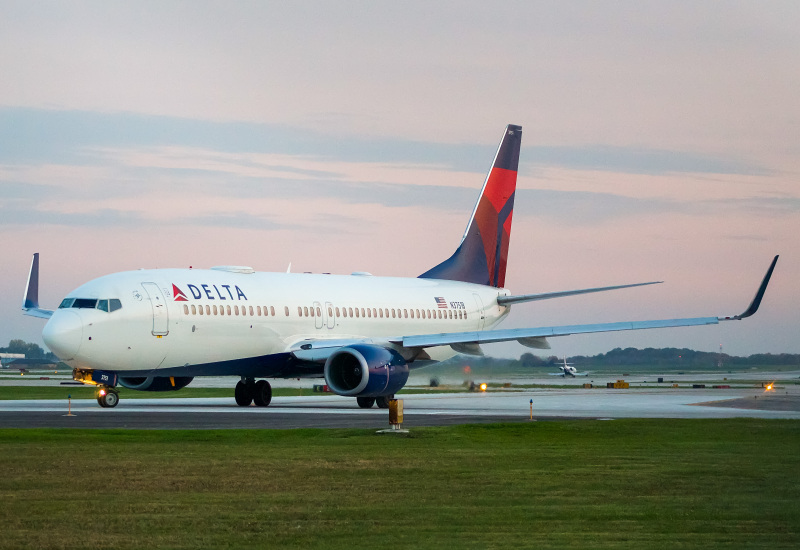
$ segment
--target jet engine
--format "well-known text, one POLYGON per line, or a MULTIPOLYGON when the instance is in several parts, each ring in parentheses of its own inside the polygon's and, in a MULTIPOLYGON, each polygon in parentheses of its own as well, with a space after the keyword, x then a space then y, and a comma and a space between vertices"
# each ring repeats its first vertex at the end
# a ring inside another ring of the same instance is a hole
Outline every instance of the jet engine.
POLYGON ((176 391, 188 385, 193 379, 193 377, 167 377, 149 376, 147 377, 120 377, 118 380, 119 384, 129 389, 144 391, 176 391))
POLYGON ((397 351, 378 346, 363 344, 354 344, 337 350, 327 360, 324 367, 324 374, 327 385, 334 392, 340 395, 358 397, 374 397, 392 395, 401 389, 407 381, 409 374, 408 364, 397 351))

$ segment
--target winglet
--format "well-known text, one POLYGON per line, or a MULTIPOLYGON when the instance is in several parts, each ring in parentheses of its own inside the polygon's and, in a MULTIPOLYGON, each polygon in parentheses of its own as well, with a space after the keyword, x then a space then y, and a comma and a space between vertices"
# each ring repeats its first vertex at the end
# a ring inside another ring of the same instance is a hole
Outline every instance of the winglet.
POLYGON ((22 305, 22 309, 26 315, 42 318, 48 318, 52 315, 53 311, 40 308, 38 299, 39 279, 39 253, 34 253, 22 305))
POLYGON ((740 320, 751 316, 756 313, 760 305, 773 272, 780 255, 776 255, 773 260, 762 281, 753 299, 747 309, 741 314, 730 317, 720 317, 719 321, 728 320, 740 320))
POLYGON ((22 307, 23 310, 36 309, 39 307, 38 298, 39 274, 39 253, 34 253, 31 265, 22 307))

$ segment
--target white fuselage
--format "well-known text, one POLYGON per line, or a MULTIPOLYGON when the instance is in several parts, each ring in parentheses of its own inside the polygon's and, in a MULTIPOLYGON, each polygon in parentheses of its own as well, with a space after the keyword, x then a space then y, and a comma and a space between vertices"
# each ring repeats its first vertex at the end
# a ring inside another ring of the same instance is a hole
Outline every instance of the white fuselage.
MULTIPOLYGON (((303 341, 369 339, 379 343, 399 336, 485 330, 495 326, 510 310, 497 304, 497 296, 507 294, 506 290, 481 285, 433 279, 376 277, 368 275, 339 275, 239 272, 228 269, 161 269, 118 273, 95 279, 70 293, 43 330, 44 341, 58 357, 74 368, 109 370, 123 374, 212 364, 297 351, 303 341), (119 300, 120 308, 110 312, 106 306, 104 300, 119 300), (91 304, 99 299, 100 309, 91 304)), ((454 354, 450 347, 427 349, 429 357, 440 361, 454 354)))

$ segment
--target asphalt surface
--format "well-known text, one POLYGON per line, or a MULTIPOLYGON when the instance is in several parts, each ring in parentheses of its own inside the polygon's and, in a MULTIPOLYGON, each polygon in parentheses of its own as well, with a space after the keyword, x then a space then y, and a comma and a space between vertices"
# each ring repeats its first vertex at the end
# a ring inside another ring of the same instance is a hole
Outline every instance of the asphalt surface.
MULTIPOLYGON (((760 389, 698 389, 644 388, 624 390, 591 389, 545 389, 481 393, 444 393, 404 395, 404 428, 490 422, 529 422, 532 407, 535 420, 641 418, 727 418, 744 417, 800 419, 800 386, 792 386, 767 393, 760 389)), ((358 408, 354 399, 330 395, 302 397, 276 397, 269 407, 237 407, 230 398, 123 399, 115 409, 102 409, 92 399, 72 400, 71 416, 67 416, 67 403, 54 400, 0 400, 0 428, 65 428, 205 429, 388 428, 388 410, 358 408)))

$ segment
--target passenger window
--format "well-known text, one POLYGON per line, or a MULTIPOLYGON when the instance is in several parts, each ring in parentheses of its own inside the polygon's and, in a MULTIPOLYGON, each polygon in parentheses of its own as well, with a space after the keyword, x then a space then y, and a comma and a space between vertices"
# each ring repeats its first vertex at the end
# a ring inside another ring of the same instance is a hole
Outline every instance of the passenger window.
POLYGON ((358 307, 355 311, 356 313, 356 318, 359 318, 362 314, 363 316, 363 310, 362 308, 360 312, 358 307))
MULTIPOLYGON (((275 310, 273 306, 270 306, 271 315, 274 316, 275 316, 275 310)), ((288 307, 286 310, 287 316, 288 314, 288 307)))
POLYGON ((307 317, 308 317, 309 313, 308 311, 308 307, 303 307, 303 315, 307 317))
POLYGON ((188 305, 184 304, 183 307, 185 316, 189 314, 189 309, 188 305))
POLYGON ((108 312, 109 307, 108 304, 108 300, 98 300, 96 308, 101 311, 108 312))
POLYGON ((299 305, 298 308, 298 316, 302 317, 303 316, 303 312, 301 307, 299 305))
MULTIPOLYGON (((206 305, 205 308, 206 315, 210 315, 210 306, 208 305, 206 305)), ((200 306, 201 308, 203 307, 201 306, 200 306)))
POLYGON ((254 311, 253 306, 249 306, 249 314, 250 316, 254 316, 254 311))
POLYGON ((203 306, 201 306, 203 305, 199 306, 199 314, 202 315, 204 314, 203 310, 203 306))
POLYGON ((338 307, 335 308, 336 316, 337 317, 341 316, 340 315, 340 311, 338 307))
MULTIPOLYGON (((331 317, 333 316, 333 312, 331 307, 329 305, 328 308, 328 316, 331 317)), ((338 317, 338 312, 337 314, 338 317)), ((338 307, 337 310, 338 311, 338 307)))
POLYGON ((236 305, 232 308, 234 309, 234 314, 237 316, 239 316, 240 312, 239 307, 240 306, 236 305))
POLYGON ((372 310, 371 308, 367 308, 367 317, 370 318, 372 317, 372 310))
POLYGON ((408 318, 408 310, 404 308, 403 310, 403 314, 404 318, 408 318))
POLYGON ((231 306, 227 305, 229 306, 225 306, 227 316, 231 316, 231 306))
POLYGON ((289 317, 289 307, 287 306, 285 306, 285 316, 289 317))
POLYGON ((378 309, 380 318, 383 318, 384 317, 383 313, 383 309, 378 309))
POLYGON ((463 313, 463 318, 466 319, 467 319, 467 313, 465 310, 463 313))
POLYGON ((348 308, 349 317, 353 318, 353 308, 348 308))
POLYGON ((192 315, 196 315, 197 314, 197 310, 195 305, 191 305, 191 309, 192 315))
POLYGON ((218 310, 217 305, 214 305, 213 308, 213 315, 218 315, 218 310))
POLYGON ((320 307, 317 307, 316 310, 317 316, 320 317, 321 317, 321 312, 320 307))

